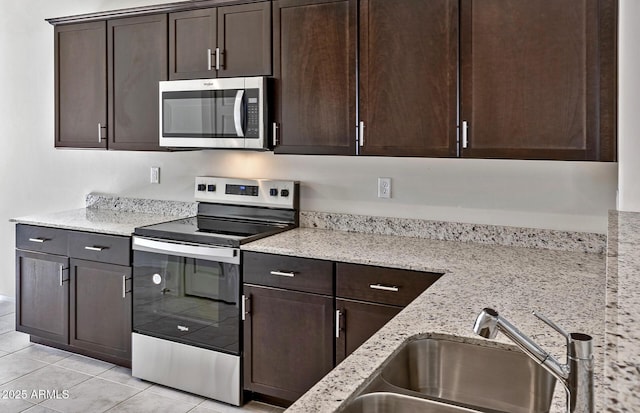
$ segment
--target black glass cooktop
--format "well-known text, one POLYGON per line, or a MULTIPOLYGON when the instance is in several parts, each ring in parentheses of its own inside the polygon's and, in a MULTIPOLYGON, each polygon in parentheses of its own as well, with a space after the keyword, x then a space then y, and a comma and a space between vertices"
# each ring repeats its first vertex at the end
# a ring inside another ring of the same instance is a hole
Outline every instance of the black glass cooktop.
POLYGON ((295 225, 287 224, 256 222, 201 216, 197 216, 136 228, 133 235, 157 238, 172 241, 180 241, 192 243, 237 247, 245 243, 267 236, 293 228, 295 225))

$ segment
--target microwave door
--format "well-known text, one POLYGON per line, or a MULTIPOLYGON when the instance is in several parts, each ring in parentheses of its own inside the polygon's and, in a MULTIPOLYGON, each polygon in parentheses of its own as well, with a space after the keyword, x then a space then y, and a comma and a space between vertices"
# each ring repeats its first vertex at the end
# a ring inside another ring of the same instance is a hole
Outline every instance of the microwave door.
POLYGON ((242 107, 244 92, 244 90, 238 90, 236 94, 234 106, 234 123, 237 137, 244 137, 244 134, 242 122, 242 107))

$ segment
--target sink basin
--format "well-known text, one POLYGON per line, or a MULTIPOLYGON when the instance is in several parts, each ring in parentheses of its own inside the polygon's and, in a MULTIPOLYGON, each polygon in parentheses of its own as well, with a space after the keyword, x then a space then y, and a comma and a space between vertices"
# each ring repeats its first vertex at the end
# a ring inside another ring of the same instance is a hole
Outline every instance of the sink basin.
MULTIPOLYGON (((401 392, 412 396, 451 401, 475 408, 494 410, 513 413, 540 413, 549 411, 552 400, 556 379, 522 352, 457 342, 443 339, 428 338, 409 341, 390 359, 386 362, 379 375, 363 392, 388 391, 401 392)), ((394 403, 393 399, 387 403, 394 403)))
POLYGON ((548 413, 551 406, 556 379, 522 352, 459 342, 442 338, 425 338, 406 342, 397 353, 387 360, 368 385, 358 392, 355 398, 340 411, 348 413, 422 412, 441 413, 479 412, 490 413, 548 413))
POLYGON ((414 413, 418 412, 425 413, 480 413, 480 411, 452 405, 436 401, 423 399, 394 393, 384 392, 377 392, 363 395, 356 398, 342 413, 414 413))

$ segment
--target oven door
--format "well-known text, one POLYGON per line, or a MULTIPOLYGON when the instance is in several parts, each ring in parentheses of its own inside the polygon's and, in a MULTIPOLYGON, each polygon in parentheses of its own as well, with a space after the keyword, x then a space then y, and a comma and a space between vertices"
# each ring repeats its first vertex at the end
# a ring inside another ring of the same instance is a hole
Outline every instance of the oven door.
POLYGON ((235 355, 240 355, 240 258, 238 249, 181 244, 138 237, 134 237, 133 244, 134 255, 133 282, 133 330, 138 333, 162 339, 235 355))

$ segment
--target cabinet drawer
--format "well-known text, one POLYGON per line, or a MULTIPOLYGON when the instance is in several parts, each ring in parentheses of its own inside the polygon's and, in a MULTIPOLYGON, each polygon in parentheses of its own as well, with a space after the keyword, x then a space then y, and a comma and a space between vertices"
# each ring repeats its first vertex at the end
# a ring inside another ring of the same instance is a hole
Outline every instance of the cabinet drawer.
POLYGON ((355 264, 337 263, 336 272, 336 297, 354 299, 391 305, 406 306, 441 276, 440 274, 371 266, 355 264))
POLYGON ((16 225, 16 247, 19 249, 61 255, 67 255, 67 239, 68 231, 63 229, 46 227, 21 224, 16 225))
POLYGON ((243 259, 243 269, 244 282, 254 284, 328 295, 333 295, 333 263, 328 261, 277 255, 248 252, 244 252, 243 259))
POLYGON ((78 258, 93 261, 129 266, 130 264, 130 237, 109 235, 83 232, 73 232, 69 234, 69 256, 73 258, 78 258))

